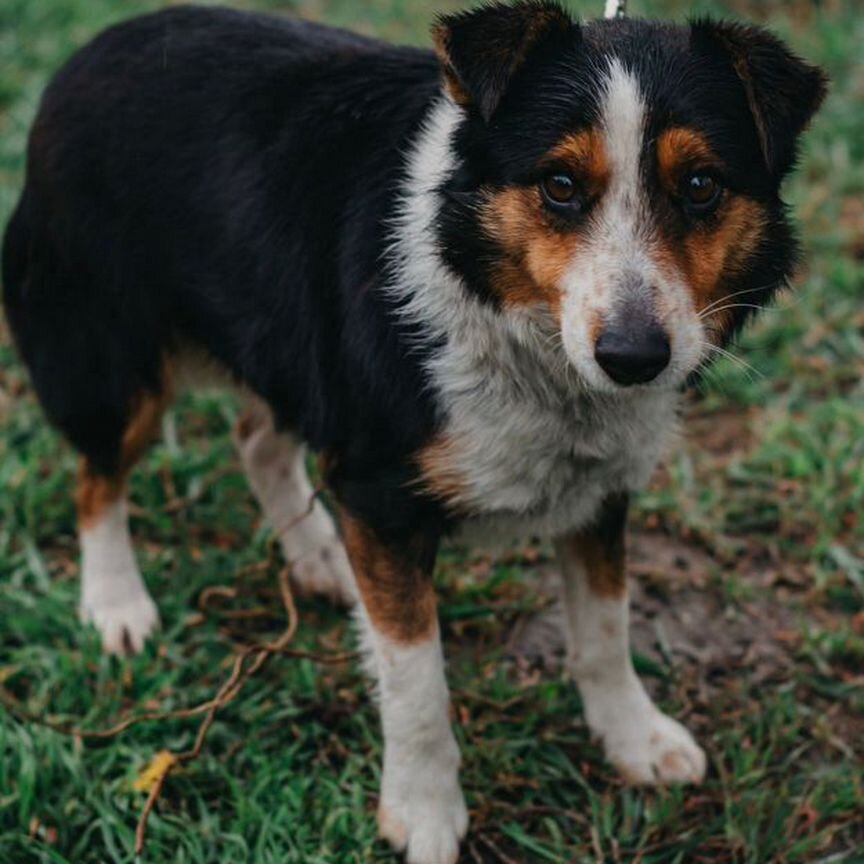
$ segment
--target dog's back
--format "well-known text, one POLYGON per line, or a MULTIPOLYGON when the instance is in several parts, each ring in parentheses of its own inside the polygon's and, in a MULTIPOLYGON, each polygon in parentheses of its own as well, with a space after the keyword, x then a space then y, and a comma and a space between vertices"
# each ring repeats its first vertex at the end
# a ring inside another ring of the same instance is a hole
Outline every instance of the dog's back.
POLYGON ((97 467, 115 471, 131 408, 143 393, 157 394, 166 388, 166 358, 189 343, 203 350, 273 405, 316 446, 326 445, 334 435, 348 436, 357 411, 338 411, 320 395, 339 387, 342 369, 363 365, 363 357, 343 357, 336 335, 346 323, 369 330, 351 344, 387 354, 382 314, 368 295, 346 297, 342 287, 376 280, 382 248, 381 222, 391 207, 401 166, 400 151, 440 84, 432 52, 388 46, 353 34, 308 23, 211 9, 179 8, 133 20, 106 31, 72 59, 47 89, 30 139, 27 184, 4 243, 5 302, 14 334, 49 417, 97 467), (314 332, 315 323, 330 318, 331 333, 314 332), (339 234, 338 226, 350 222, 356 230, 339 234), (354 304, 370 307, 352 316, 354 304))

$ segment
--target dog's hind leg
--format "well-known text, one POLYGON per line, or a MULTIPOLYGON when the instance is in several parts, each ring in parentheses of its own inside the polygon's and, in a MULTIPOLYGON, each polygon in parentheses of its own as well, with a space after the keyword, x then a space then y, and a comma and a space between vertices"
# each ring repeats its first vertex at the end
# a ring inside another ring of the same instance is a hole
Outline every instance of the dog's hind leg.
MULTIPOLYGON (((145 289, 132 276, 132 265, 125 262, 124 238, 118 235, 122 221, 99 222, 102 210, 97 201, 64 198, 69 191, 58 178, 43 177, 39 188, 52 191, 45 201, 28 186, 8 227, 2 253, 3 297, 7 319, 47 417, 83 456, 77 486, 78 525, 82 552, 82 585, 79 613, 100 631, 106 652, 116 653, 138 651, 159 620, 135 563, 127 523, 126 478, 159 424, 167 392, 164 339, 167 329, 156 293, 145 289), (118 278, 129 271, 129 280, 118 278)), ((60 162, 53 154, 29 166, 37 174, 60 162)), ((45 133, 34 140, 57 143, 45 133)))
POLYGON ((286 560, 290 565, 295 586, 301 594, 321 594, 340 604, 352 605, 356 595, 355 582, 346 552, 332 518, 319 500, 313 500, 314 491, 306 471, 306 447, 292 435, 275 429, 271 412, 265 404, 257 400, 250 400, 235 429, 235 439, 248 479, 270 525, 280 540, 286 560))
POLYGON ((132 654, 141 651, 147 638, 159 624, 158 612, 145 586, 136 561, 129 532, 126 481, 129 472, 157 431, 164 407, 163 398, 149 394, 138 399, 122 439, 120 460, 115 471, 106 473, 98 468, 86 456, 82 458, 76 490, 79 535, 82 554, 82 581, 79 613, 83 623, 92 623, 100 632, 104 652, 115 654, 132 654))

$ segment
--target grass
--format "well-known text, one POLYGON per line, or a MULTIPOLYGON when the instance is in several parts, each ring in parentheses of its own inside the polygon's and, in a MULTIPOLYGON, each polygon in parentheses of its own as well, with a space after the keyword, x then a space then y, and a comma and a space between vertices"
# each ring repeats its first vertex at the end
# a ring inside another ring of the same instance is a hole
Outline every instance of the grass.
MULTIPOLYGON (((634 514, 637 662, 665 709, 686 720, 710 753, 710 779, 699 790, 635 791, 623 788, 586 736, 578 696, 550 661, 541 667, 507 650, 508 639, 546 605, 535 578, 549 568, 548 549, 529 547, 495 563, 476 550, 448 549, 440 565, 441 607, 472 828, 463 860, 487 862, 722 862, 802 864, 864 861, 864 208, 864 13, 854 0, 686 3, 681 0, 632 0, 632 12, 681 16, 689 11, 756 15, 833 74, 832 95, 806 142, 802 169, 787 190, 807 238, 808 258, 795 292, 750 330, 735 351, 762 374, 746 374, 734 363, 722 362, 690 402, 689 433, 634 514)), ((235 407, 229 398, 201 395, 186 399, 175 412, 180 442, 156 446, 133 481, 134 525, 143 570, 162 611, 165 631, 143 656, 124 663, 102 657, 94 632, 79 628, 75 617, 77 556, 70 490, 75 458, 44 422, 9 342, 0 335, 0 687, 26 711, 46 719, 97 728, 140 708, 187 706, 212 696, 238 644, 275 635, 283 626, 268 541, 232 450, 229 431, 235 407), (199 599, 207 586, 239 584, 238 596, 198 615, 199 599)), ((367 685, 353 664, 318 666, 307 660, 276 659, 217 720, 201 758, 169 779, 151 823, 143 862, 389 862, 395 859, 374 836, 381 735, 367 685)), ((133 861, 134 827, 144 799, 132 782, 158 751, 189 747, 195 724, 175 721, 141 725, 105 743, 86 743, 0 712, 0 863, 133 861)), ((151 0, 0 0, 0 218, 6 218, 21 186, 25 135, 47 76, 74 48, 108 23, 160 4, 151 0)), ((400 39, 423 42, 433 4, 403 0, 302 0, 292 11, 400 39)), ((350 649, 353 637, 344 617, 321 605, 304 604, 298 644, 317 651, 350 649)), ((257 0, 255 6, 290 11, 281 0, 257 0)), ((600 0, 574 6, 585 15, 600 12, 600 0)))

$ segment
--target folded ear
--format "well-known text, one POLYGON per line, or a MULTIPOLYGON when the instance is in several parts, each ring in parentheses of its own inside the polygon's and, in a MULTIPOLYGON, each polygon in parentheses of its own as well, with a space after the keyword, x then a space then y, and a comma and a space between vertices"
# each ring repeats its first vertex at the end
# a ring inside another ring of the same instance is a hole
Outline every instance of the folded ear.
POLYGON ((781 40, 759 27, 703 19, 691 22, 693 47, 722 57, 731 64, 743 85, 752 114, 767 167, 779 181, 795 163, 798 138, 822 102, 827 92, 828 78, 822 70, 805 62, 790 51, 781 40))
POLYGON ((554 34, 569 34, 575 24, 564 9, 556 3, 543 0, 523 0, 515 4, 493 3, 465 12, 441 17, 432 30, 436 51, 443 67, 447 87, 457 104, 476 106, 484 120, 488 121, 500 101, 512 76, 525 61, 530 52, 554 34))

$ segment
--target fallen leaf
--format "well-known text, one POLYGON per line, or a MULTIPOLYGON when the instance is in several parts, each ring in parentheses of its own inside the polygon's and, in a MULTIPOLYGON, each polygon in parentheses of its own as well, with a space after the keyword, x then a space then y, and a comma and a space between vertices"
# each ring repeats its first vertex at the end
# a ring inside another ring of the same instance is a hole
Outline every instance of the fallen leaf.
POLYGON ((177 762, 176 756, 169 751, 164 750, 155 755, 151 761, 138 775, 132 785, 134 790, 139 792, 150 793, 155 785, 161 781, 177 762))

